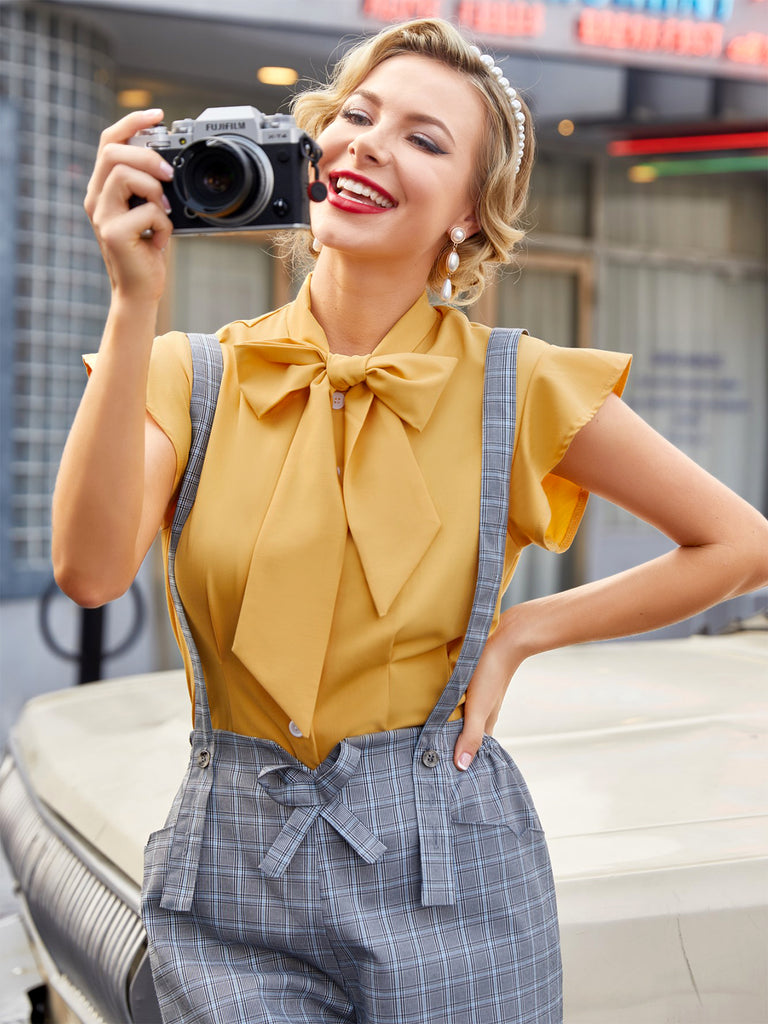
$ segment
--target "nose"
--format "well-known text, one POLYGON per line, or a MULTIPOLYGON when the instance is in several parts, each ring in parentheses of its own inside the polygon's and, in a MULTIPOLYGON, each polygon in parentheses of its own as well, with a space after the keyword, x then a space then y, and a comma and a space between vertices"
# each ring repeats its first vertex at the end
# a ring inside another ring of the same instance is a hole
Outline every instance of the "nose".
POLYGON ((380 125, 373 125, 360 131, 349 144, 348 149, 351 156, 360 163, 372 163, 378 165, 384 165, 389 161, 390 157, 389 147, 380 125))

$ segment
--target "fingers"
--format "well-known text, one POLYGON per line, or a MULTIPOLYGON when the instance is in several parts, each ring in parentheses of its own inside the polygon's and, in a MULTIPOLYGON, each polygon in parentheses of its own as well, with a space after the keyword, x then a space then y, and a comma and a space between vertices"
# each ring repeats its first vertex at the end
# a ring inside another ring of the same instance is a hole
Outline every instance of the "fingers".
POLYGON ((113 248, 123 241, 129 243, 135 239, 136 235, 150 228, 156 233, 165 236, 164 246, 172 229, 172 224, 168 217, 171 207, 161 182, 154 176, 136 167, 120 164, 112 169, 109 178, 109 186, 102 191, 91 210, 91 219, 100 244, 113 248), (135 205, 134 198, 144 200, 143 204, 135 205))
POLYGON ((131 209, 118 220, 110 220, 99 234, 100 242, 107 252, 112 253, 124 247, 131 247, 137 242, 151 241, 155 248, 164 250, 172 233, 172 224, 165 212, 153 203, 146 203, 131 209))
MULTIPOLYGON (((159 183, 170 181, 173 177, 173 168, 161 155, 153 150, 114 143, 110 143, 101 152, 88 185, 84 205, 89 217, 93 220, 98 204, 103 195, 116 188, 121 199, 127 199, 119 187, 124 179, 123 171, 132 169, 159 183)), ((146 183, 143 191, 135 193, 145 199, 146 183)))
POLYGON ((464 726, 457 740, 454 752, 454 763, 459 770, 464 771, 468 769, 481 746, 484 733, 484 723, 479 715, 468 719, 465 711, 464 726))
POLYGON ((107 184, 114 169, 122 165, 132 166, 160 180, 170 180, 172 169, 159 153, 145 147, 128 145, 128 141, 140 130, 156 124, 162 116, 161 110, 133 112, 102 132, 92 175, 88 183, 84 205, 89 217, 92 217, 100 196, 107 184))
POLYGON ((499 714, 501 701, 497 699, 489 703, 492 698, 490 694, 478 695, 469 689, 467 693, 467 697, 464 708, 464 718, 463 727, 454 748, 454 763, 459 770, 464 771, 470 766, 482 743, 484 735, 491 733, 499 714))
POLYGON ((125 143, 139 131, 157 125, 162 121, 163 111, 158 108, 131 112, 110 126, 104 129, 100 137, 99 154, 106 145, 113 143, 125 143))
POLYGON ((164 256, 158 264, 158 251, 164 253, 173 228, 169 215, 171 208, 163 186, 173 179, 173 169, 158 151, 147 147, 130 145, 129 141, 137 132, 157 124, 162 119, 162 111, 157 109, 130 113, 102 132, 95 163, 84 202, 84 207, 91 221, 102 251, 113 288, 135 297, 154 297, 164 283, 164 256))
POLYGON ((497 720, 509 682, 519 663, 518 658, 506 656, 498 635, 487 643, 466 693, 463 728, 457 739, 454 750, 454 763, 459 770, 467 770, 481 746, 485 734, 490 734, 497 720))

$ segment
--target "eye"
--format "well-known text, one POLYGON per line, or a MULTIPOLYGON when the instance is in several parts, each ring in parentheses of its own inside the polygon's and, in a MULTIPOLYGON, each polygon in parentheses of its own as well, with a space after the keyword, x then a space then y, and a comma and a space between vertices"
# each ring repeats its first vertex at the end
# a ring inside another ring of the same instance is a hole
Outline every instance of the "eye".
POLYGON ((351 124, 361 126, 370 123, 370 119, 366 113, 358 108, 347 108, 342 110, 340 116, 351 124))
POLYGON ((431 153, 438 155, 444 155, 446 151, 439 146, 430 138, 420 133, 414 133, 410 138, 413 143, 420 148, 422 148, 431 153))

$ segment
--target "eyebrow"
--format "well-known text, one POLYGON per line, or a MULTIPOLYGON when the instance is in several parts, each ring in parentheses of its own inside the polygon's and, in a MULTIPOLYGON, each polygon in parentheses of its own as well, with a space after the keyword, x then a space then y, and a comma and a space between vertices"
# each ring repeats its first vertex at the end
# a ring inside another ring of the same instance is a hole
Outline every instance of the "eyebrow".
MULTIPOLYGON (((443 131, 455 146, 455 141, 453 136, 447 126, 442 120, 431 115, 414 111, 407 115, 407 120, 416 123, 426 123, 434 125, 443 131)), ((355 96, 360 96, 368 100, 378 107, 382 107, 382 99, 375 93, 366 89, 361 88, 354 91, 350 99, 355 96)))

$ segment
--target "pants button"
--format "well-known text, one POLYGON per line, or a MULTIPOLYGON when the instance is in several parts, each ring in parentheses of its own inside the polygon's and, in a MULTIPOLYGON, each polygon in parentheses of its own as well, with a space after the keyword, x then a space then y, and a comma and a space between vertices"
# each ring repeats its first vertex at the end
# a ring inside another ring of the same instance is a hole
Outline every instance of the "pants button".
POLYGON ((440 758, 436 750, 425 750, 422 755, 422 763, 427 767, 434 768, 438 763, 440 758))

